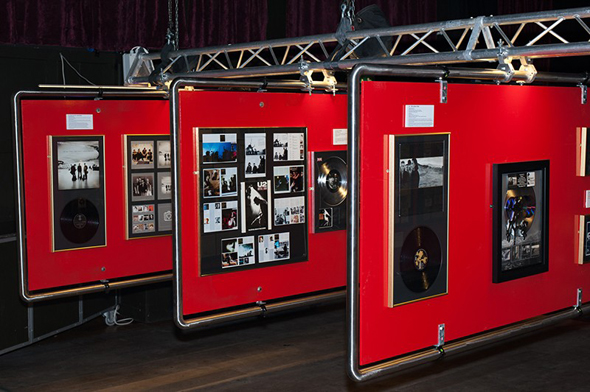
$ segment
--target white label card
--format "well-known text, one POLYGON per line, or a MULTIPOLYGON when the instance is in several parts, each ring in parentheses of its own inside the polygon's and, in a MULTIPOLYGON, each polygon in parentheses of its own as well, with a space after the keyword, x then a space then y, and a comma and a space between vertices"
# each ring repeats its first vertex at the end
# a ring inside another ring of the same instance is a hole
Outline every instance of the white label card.
POLYGON ((434 105, 405 105, 405 127, 411 128, 416 127, 434 127, 434 105))
POLYGON ((66 130, 93 130, 93 114, 66 114, 66 130))
POLYGON ((347 145, 347 129, 333 129, 333 145, 347 145))

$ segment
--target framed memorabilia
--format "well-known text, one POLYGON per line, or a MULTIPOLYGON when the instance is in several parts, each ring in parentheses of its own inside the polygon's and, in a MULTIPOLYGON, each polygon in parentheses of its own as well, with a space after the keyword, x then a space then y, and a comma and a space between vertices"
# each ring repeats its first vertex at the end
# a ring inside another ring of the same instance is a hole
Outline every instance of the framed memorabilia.
POLYGON ((577 242, 576 251, 576 262, 579 264, 583 264, 590 263, 590 215, 581 215, 576 217, 577 242))
POLYGON ((590 161, 588 157, 589 144, 588 135, 588 128, 584 127, 579 127, 576 131, 576 143, 577 147, 576 154, 576 176, 586 176, 590 175, 590 161))
POLYGON ((346 229, 347 213, 345 200, 348 193, 347 168, 347 151, 328 151, 324 152, 316 152, 312 153, 312 160, 314 163, 312 176, 315 183, 314 194, 314 220, 313 225, 315 233, 340 230, 346 229))
POLYGON ((448 290, 448 208, 449 134, 421 134, 419 135, 390 135, 389 140, 389 211, 388 215, 389 247, 388 305, 392 307, 414 302, 446 294, 448 290))
POLYGON ((499 164, 494 164, 493 169, 493 280, 494 284, 520 278, 548 271, 549 219, 549 160, 499 164))
POLYGON ((171 193, 172 189, 170 141, 168 135, 126 135, 124 139, 126 156, 127 190, 127 239, 140 238, 171 234, 172 228, 172 218, 171 193))
POLYGON ((58 137, 50 137, 52 166, 53 244, 53 251, 58 251, 78 249, 102 246, 106 246, 105 205, 104 164, 104 136, 76 136, 58 137))
POLYGON ((196 132, 195 156, 199 158, 194 171, 199 174, 199 192, 198 205, 200 229, 200 275, 235 272, 247 269, 264 267, 307 260, 307 190, 305 174, 307 170, 306 151, 306 128, 198 128, 196 132))

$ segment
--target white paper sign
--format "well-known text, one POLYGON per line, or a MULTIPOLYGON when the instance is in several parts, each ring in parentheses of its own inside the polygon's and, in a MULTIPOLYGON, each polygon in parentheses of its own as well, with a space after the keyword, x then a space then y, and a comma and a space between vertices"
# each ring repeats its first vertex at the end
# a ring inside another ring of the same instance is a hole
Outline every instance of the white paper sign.
POLYGON ((414 127, 434 127, 434 105, 405 105, 405 127, 413 128, 414 127))
POLYGON ((347 129, 333 129, 333 145, 347 145, 347 129))
POLYGON ((586 190, 585 193, 586 193, 585 202, 585 208, 590 208, 590 190, 586 190))
POLYGON ((66 126, 67 130, 93 130, 93 114, 66 114, 66 126))

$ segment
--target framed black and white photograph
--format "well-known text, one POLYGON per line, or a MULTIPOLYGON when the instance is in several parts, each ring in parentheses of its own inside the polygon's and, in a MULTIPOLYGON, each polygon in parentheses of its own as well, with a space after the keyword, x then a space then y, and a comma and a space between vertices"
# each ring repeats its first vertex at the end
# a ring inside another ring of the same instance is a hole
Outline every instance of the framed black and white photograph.
POLYGON ((493 282, 498 283, 525 277, 548 271, 549 217, 549 160, 512 163, 494 164, 493 169, 494 214, 493 219, 493 282))
POLYGON ((53 220, 51 229, 52 241, 52 251, 59 251, 106 246, 106 221, 104 157, 104 136, 50 136, 49 141, 51 149, 51 165, 52 181, 51 185, 53 220))
POLYGON ((171 198, 172 190, 171 173, 168 171, 164 172, 157 172, 158 190, 158 200, 170 200, 171 198))
POLYGON ((450 133, 438 133, 435 134, 389 135, 389 167, 388 246, 388 293, 387 302, 389 307, 399 306, 448 294, 448 214, 450 133))
POLYGON ((290 192, 290 174, 288 166, 275 166, 273 169, 273 176, 274 192, 275 194, 288 193, 290 192))
POLYGON ((131 177, 132 187, 132 201, 139 201, 154 200, 154 186, 155 184, 154 173, 132 173, 131 177))
POLYGON ((238 179, 237 172, 237 168, 233 167, 228 168, 221 168, 220 171, 221 178, 220 191, 220 195, 224 197, 233 196, 237 196, 238 179))
POLYGON ((132 169, 154 169, 154 141, 153 140, 149 141, 131 141, 131 163, 132 169))
POLYGON ((305 223, 305 200, 304 196, 280 198, 274 200, 274 225, 276 226, 294 224, 305 223))
POLYGON ((57 141, 57 177, 59 190, 98 189, 101 183, 100 179, 101 163, 102 159, 98 140, 86 140, 82 141, 57 141))
POLYGON ((170 169, 171 165, 171 144, 169 140, 157 140, 157 165, 158 169, 170 169))
POLYGON ((303 160, 304 158, 305 135, 302 133, 273 133, 273 161, 290 161, 303 160))
POLYGON ((204 169, 203 172, 203 195, 205 198, 218 197, 221 195, 220 186, 221 178, 221 174, 220 169, 204 169))
POLYGON ((171 209, 172 189, 170 144, 169 135, 125 135, 124 142, 126 154, 127 182, 127 239, 143 238, 171 234, 172 228, 172 214, 171 209), (137 209, 147 208, 149 205, 151 209, 150 214, 142 213, 137 213, 137 209), (150 221, 145 221, 149 215, 151 217, 150 221))
POLYGON ((266 177, 266 133, 247 133, 244 135, 245 155, 245 178, 256 177, 266 177))

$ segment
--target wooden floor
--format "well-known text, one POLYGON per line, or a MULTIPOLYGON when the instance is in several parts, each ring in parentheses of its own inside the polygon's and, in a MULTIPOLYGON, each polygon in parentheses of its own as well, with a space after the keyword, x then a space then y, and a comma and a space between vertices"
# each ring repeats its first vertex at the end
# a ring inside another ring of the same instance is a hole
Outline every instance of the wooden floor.
POLYGON ((25 348, 0 356, 0 390, 13 391, 150 391, 305 391, 590 391, 590 318, 572 320, 515 341, 456 357, 449 357, 399 375, 363 384, 356 384, 348 379, 345 373, 345 312, 342 304, 307 311, 250 321, 205 331, 183 333, 170 322, 112 327, 106 327, 100 318, 75 329, 25 348))

